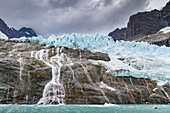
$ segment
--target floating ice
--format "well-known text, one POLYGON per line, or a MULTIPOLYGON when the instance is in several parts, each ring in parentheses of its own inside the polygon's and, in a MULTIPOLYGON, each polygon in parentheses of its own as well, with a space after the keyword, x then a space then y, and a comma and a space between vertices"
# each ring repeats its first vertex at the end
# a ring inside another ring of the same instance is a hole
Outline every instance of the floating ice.
POLYGON ((119 105, 106 103, 103 105, 106 107, 119 107, 119 105))
POLYGON ((74 33, 70 35, 66 34, 59 36, 52 35, 47 39, 42 38, 42 36, 34 37, 30 38, 24 37, 19 38, 21 39, 11 39, 11 41, 26 42, 37 42, 42 45, 51 46, 57 47, 62 46, 75 49, 80 49, 89 50, 93 52, 98 52, 107 53, 111 59, 112 60, 108 62, 104 61, 92 61, 91 59, 91 62, 95 64, 104 66, 107 70, 107 72, 112 74, 114 76, 132 76, 138 78, 148 78, 159 82, 159 83, 163 81, 164 82, 170 84, 170 48, 165 46, 161 46, 161 47, 155 45, 151 45, 145 42, 139 42, 131 41, 133 42, 120 41, 122 42, 117 41, 115 42, 111 37, 98 34, 94 35, 90 35, 76 34, 74 33))

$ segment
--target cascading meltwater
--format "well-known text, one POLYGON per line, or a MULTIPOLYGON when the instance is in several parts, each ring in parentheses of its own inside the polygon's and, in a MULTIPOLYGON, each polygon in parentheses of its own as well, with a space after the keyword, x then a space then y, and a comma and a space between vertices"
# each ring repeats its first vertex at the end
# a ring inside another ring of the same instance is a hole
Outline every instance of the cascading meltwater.
MULTIPOLYGON (((46 64, 48 66, 52 68, 52 80, 48 83, 46 84, 43 92, 43 96, 39 101, 37 104, 58 104, 63 105, 65 100, 65 90, 63 85, 60 80, 60 72, 63 65, 72 65, 72 62, 69 62, 69 58, 63 53, 62 52, 62 48, 57 48, 56 50, 56 54, 49 59, 49 49, 43 49, 37 52, 33 52, 31 53, 31 57, 35 57, 36 59, 40 60, 46 64)), ((52 53, 54 54, 53 50, 52 53)))

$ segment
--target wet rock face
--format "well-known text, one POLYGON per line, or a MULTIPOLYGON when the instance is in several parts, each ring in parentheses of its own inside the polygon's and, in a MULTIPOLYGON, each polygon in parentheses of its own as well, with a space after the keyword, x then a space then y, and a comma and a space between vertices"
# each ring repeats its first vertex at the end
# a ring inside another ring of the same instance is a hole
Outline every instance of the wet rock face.
MULTIPOLYGON (((158 86, 157 87, 157 83, 148 79, 137 78, 129 77, 118 77, 108 74, 106 69, 100 65, 96 65, 92 64, 89 60, 100 60, 109 61, 110 59, 107 54, 99 53, 94 53, 84 50, 76 50, 65 48, 59 47, 62 48, 62 52, 68 57, 73 64, 69 66, 67 65, 63 65, 60 72, 61 76, 60 77, 59 82, 63 84, 65 92, 65 97, 64 102, 67 104, 103 104, 109 101, 112 103, 121 104, 138 104, 142 103, 161 104, 165 104, 170 102, 168 95, 170 95, 170 85, 158 86)), ((42 97, 43 92, 45 85, 51 81, 52 77, 52 69, 43 62, 41 60, 37 60, 34 56, 31 55, 31 51, 39 51, 45 47, 39 45, 35 43, 21 43, 7 42, 0 40, 0 104, 12 104, 16 103, 21 104, 36 104, 42 97)), ((55 56, 57 48, 49 47, 48 50, 48 58, 55 56)))

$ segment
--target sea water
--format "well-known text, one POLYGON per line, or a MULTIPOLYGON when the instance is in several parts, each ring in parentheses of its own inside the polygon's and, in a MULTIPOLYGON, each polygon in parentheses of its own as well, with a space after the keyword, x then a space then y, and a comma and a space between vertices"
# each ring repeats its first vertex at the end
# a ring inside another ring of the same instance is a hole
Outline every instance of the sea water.
POLYGON ((113 106, 97 105, 0 105, 0 113, 170 113, 170 105, 117 105, 113 106))

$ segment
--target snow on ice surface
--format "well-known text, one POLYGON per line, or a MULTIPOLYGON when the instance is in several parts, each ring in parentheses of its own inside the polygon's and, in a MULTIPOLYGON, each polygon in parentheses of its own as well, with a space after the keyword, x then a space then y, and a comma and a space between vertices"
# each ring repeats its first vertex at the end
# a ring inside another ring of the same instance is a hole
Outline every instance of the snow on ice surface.
POLYGON ((148 78, 156 81, 159 83, 166 83, 170 84, 170 48, 165 46, 161 46, 161 47, 155 45, 151 45, 145 42, 130 42, 120 41, 122 42, 117 41, 115 42, 111 37, 98 34, 94 35, 90 35, 76 34, 74 33, 70 35, 66 34, 59 36, 51 35, 48 39, 44 39, 42 36, 34 37, 30 38, 22 37, 19 39, 11 39, 12 41, 25 42, 37 42, 40 44, 48 46, 56 46, 54 47, 62 46, 75 49, 84 49, 89 50, 93 52, 98 52, 107 53, 111 59, 112 60, 108 62, 104 61, 98 61, 90 60, 91 62, 95 64, 104 66, 107 70, 107 72, 112 74, 114 76, 132 76, 138 78, 148 78))
POLYGON ((162 29, 157 33, 161 33, 165 34, 170 32, 170 27, 166 27, 162 29))
POLYGON ((0 39, 3 39, 8 40, 8 37, 0 31, 0 39))

